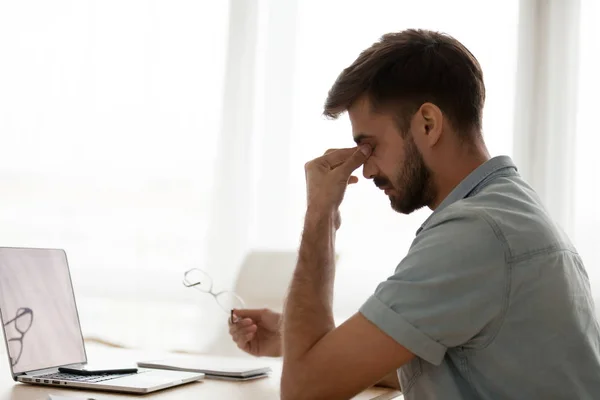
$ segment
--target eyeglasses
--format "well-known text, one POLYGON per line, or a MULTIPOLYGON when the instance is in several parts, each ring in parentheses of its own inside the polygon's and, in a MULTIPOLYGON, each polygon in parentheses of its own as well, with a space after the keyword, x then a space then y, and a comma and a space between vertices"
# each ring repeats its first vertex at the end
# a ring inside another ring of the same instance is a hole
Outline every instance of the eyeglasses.
POLYGON ((20 337, 8 339, 9 354, 11 362, 11 366, 14 367, 19 361, 23 351, 23 340, 26 334, 31 327, 33 320, 33 311, 28 308, 18 308, 15 318, 14 318, 4 324, 5 327, 14 322, 16 331, 20 334, 20 337))
POLYGON ((196 268, 185 271, 183 282, 183 285, 189 288, 194 288, 204 293, 211 294, 215 299, 222 310, 228 314, 234 309, 241 309, 245 308, 245 304, 241 297, 232 291, 223 291, 216 293, 212 290, 213 282, 211 277, 206 272, 196 268))

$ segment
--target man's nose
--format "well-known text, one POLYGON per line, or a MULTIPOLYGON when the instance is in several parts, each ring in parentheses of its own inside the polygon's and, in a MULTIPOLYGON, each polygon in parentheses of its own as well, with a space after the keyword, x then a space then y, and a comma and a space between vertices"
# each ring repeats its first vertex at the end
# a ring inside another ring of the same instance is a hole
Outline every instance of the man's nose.
POLYGON ((369 159, 363 164, 363 176, 367 179, 372 179, 376 176, 377 172, 377 169, 375 163, 369 159))

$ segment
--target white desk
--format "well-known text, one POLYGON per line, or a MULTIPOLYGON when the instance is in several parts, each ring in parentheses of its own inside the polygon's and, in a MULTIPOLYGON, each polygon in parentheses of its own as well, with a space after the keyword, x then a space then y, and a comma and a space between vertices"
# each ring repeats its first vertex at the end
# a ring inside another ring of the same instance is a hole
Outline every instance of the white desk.
MULTIPOLYGON (((76 390, 72 389, 68 390, 46 386, 39 386, 17 383, 12 380, 5 353, 0 363, 0 400, 46 400, 49 394, 71 397, 89 397, 98 400, 132 398, 144 399, 148 398, 181 400, 190 399, 198 400, 205 399, 244 399, 248 400, 257 399, 264 400, 279 399, 279 381, 281 370, 281 364, 279 360, 268 360, 273 370, 273 374, 267 378, 245 382, 233 382, 213 380, 206 380, 177 387, 145 395, 115 394, 108 392, 76 390)), ((88 360, 102 362, 107 361, 129 363, 144 360, 162 358, 169 354, 163 353, 116 349, 95 345, 87 345, 88 360)), ((401 393, 383 388, 371 388, 354 398, 364 400, 370 399, 385 400, 399 397, 401 393)))

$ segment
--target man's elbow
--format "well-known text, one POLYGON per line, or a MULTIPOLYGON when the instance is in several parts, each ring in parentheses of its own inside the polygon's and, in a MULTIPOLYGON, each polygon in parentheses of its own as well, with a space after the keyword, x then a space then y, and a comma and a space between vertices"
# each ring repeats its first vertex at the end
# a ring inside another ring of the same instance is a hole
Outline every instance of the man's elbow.
POLYGON ((308 398, 306 392, 303 392, 301 383, 299 381, 298 376, 284 369, 281 379, 280 386, 280 398, 283 400, 302 400, 308 398))
POLYGON ((283 400, 296 400, 315 399, 315 400, 328 398, 324 392, 320 390, 317 382, 312 382, 307 373, 300 368, 295 368, 291 370, 288 367, 283 369, 280 385, 280 398, 283 400))

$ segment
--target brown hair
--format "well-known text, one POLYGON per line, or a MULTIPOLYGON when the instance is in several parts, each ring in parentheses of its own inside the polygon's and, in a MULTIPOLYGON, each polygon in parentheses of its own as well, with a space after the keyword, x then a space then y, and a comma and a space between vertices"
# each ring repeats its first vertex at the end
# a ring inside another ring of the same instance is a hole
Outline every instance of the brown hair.
POLYGON ((369 48, 363 51, 351 66, 343 70, 330 90, 324 108, 324 115, 334 119, 349 108, 363 94, 367 94, 375 111, 393 111, 397 116, 400 130, 404 135, 409 130, 410 119, 423 103, 430 102, 438 106, 451 125, 463 139, 473 137, 481 132, 482 111, 485 99, 485 89, 481 67, 471 52, 457 40, 448 35, 432 31, 411 29, 400 32, 387 34, 369 48))

